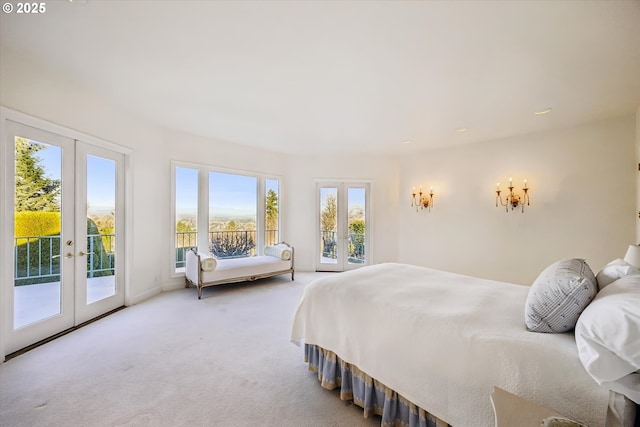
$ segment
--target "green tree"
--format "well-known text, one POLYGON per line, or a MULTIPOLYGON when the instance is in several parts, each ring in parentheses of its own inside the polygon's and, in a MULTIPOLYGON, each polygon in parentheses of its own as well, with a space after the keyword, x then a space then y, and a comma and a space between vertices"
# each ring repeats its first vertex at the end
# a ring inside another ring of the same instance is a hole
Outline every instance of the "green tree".
POLYGON ((337 218, 337 202, 335 194, 327 194, 324 201, 321 212, 321 227, 322 231, 337 231, 337 226, 336 222, 337 218))
POLYGON ((181 218, 176 224, 176 247, 178 248, 193 247, 197 245, 197 234, 196 236, 197 229, 193 219, 191 218, 181 218))
POLYGON ((176 231, 180 233, 185 232, 185 233, 189 232, 193 232, 197 231, 195 226, 192 220, 190 219, 180 219, 176 224, 176 231))
POLYGON ((231 231, 235 231, 239 228, 238 227, 235 220, 234 219, 230 219, 232 220, 229 220, 225 227, 225 230, 231 231))
POLYGON ((16 138, 15 143, 15 153, 16 159, 15 168, 15 208, 16 212, 27 211, 45 211, 52 212, 59 211, 60 180, 52 179, 46 176, 46 171, 41 163, 42 159, 37 156, 37 152, 45 148, 44 144, 33 142, 24 138, 16 138))
POLYGON ((358 219, 360 220, 356 220, 350 221, 349 226, 349 232, 352 234, 358 234, 360 235, 365 233, 365 224, 364 220, 358 219))
POLYGON ((266 196, 266 230, 278 230, 278 195, 273 189, 269 189, 266 196))

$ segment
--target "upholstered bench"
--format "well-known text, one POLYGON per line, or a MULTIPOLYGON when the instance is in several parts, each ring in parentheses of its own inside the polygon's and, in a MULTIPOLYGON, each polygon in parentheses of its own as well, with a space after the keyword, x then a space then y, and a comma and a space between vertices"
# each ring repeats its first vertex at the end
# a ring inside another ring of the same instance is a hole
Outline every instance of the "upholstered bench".
POLYGON ((284 242, 265 248, 265 255, 249 257, 218 259, 209 254, 198 253, 194 250, 187 251, 185 272, 186 286, 195 285, 198 290, 198 299, 202 298, 202 291, 204 287, 237 282, 252 281, 263 278, 284 274, 291 273, 291 279, 294 280, 294 248, 284 242))

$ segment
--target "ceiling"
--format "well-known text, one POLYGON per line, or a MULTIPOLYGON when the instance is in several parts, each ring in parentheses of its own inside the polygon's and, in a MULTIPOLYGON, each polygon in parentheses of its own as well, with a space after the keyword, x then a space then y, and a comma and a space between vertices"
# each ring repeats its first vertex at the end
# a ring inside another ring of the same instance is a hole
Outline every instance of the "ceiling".
POLYGON ((51 72, 61 74, 119 106, 165 127, 225 141, 293 154, 346 153, 401 153, 459 144, 473 143, 580 124, 585 122, 634 114, 640 105, 640 1, 142 1, 79 0, 46 2, 46 12, 38 15, 1 14, 1 44, 51 72), (547 115, 533 113, 551 107, 547 115))

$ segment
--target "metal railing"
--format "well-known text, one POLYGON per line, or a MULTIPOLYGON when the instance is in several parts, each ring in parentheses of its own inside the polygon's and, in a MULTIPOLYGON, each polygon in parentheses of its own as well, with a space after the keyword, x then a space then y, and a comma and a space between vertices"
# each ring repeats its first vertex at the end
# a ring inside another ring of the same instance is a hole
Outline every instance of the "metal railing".
POLYGON ((16 284, 25 284, 42 282, 47 281, 59 281, 60 271, 60 236, 23 236, 14 238, 14 280, 16 284))
MULTIPOLYGON (((348 233, 347 240, 347 254, 349 262, 356 263, 364 263, 365 259, 365 234, 361 233, 348 233)), ((326 258, 337 259, 337 231, 328 230, 322 230, 321 234, 322 256, 326 258)))
POLYGON ((186 253, 187 251, 197 247, 197 230, 192 232, 176 232, 175 249, 176 249, 175 260, 176 264, 175 265, 176 268, 184 268, 186 260, 186 253))
MULTIPOLYGON (((14 281, 15 285, 33 284, 60 280, 60 263, 61 255, 60 235, 56 236, 20 236, 14 238, 14 281)), ((106 276, 115 274, 115 234, 88 234, 86 250, 87 258, 87 277, 106 276)))
POLYGON ((115 234, 89 234, 87 237, 87 277, 106 276, 115 275, 115 234))
MULTIPOLYGON (((255 245, 257 244, 257 230, 223 230, 221 231, 209 231, 208 236, 209 250, 219 258, 228 258, 252 256, 256 253, 255 245)), ((176 232, 175 249, 176 247, 176 268, 182 268, 185 266, 186 252, 191 249, 197 247, 197 231, 190 231, 188 232, 176 232)), ((265 246, 273 245, 278 242, 278 230, 265 230, 265 246)))

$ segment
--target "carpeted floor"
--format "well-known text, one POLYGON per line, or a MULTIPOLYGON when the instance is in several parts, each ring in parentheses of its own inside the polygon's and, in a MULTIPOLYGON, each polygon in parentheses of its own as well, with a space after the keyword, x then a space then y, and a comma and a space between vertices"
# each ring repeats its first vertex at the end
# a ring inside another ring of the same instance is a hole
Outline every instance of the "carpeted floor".
POLYGON ((322 273, 297 273, 295 283, 287 275, 246 284, 221 286, 204 289, 202 300, 198 300, 195 288, 167 292, 135 306, 124 309, 17 357, 0 365, 0 426, 20 426, 371 426, 380 424, 380 418, 364 419, 360 408, 340 400, 336 393, 322 389, 313 373, 307 370, 301 349, 288 341, 292 316, 305 285, 322 273))

